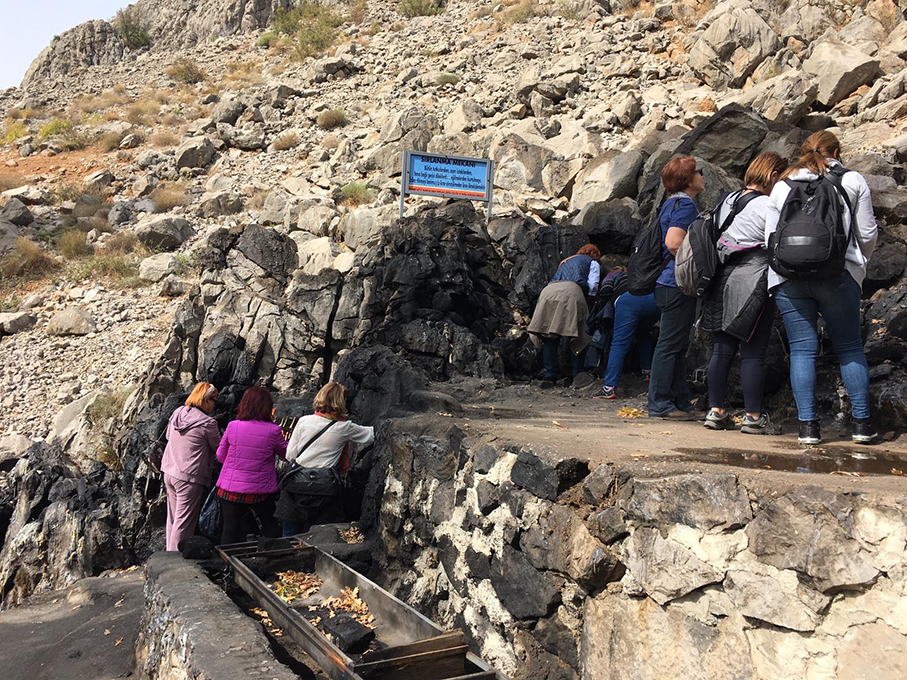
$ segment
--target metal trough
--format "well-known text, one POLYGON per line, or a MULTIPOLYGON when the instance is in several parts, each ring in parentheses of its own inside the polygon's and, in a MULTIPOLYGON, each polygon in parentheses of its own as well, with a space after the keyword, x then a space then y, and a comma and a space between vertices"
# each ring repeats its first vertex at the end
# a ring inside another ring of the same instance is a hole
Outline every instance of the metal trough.
POLYGON ((376 584, 316 547, 306 545, 260 550, 254 541, 221 546, 217 551, 233 569, 235 582, 266 611, 274 622, 312 657, 332 680, 508 680, 469 651, 462 631, 447 632, 376 584), (348 656, 302 615, 301 611, 321 599, 337 596, 344 587, 359 588, 359 599, 364 601, 375 618, 375 635, 384 647, 359 657, 348 656), (289 569, 316 574, 324 581, 316 596, 289 605, 270 588, 259 574, 271 577, 275 572, 289 569))

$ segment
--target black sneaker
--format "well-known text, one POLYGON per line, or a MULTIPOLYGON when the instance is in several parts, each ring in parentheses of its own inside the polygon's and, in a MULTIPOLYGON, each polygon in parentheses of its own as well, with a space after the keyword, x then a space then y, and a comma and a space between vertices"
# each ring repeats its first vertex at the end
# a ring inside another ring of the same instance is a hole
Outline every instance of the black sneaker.
POLYGON ((877 438, 878 434, 870 418, 861 419, 853 418, 852 440, 857 443, 868 444, 877 438))
POLYGON ((814 445, 821 443, 820 429, 818 420, 812 420, 810 421, 799 421, 799 435, 798 440, 800 444, 814 445))
POLYGON ((593 395, 593 398, 598 399, 603 399, 612 400, 616 398, 615 388, 610 386, 603 386, 600 391, 593 395))
POLYGON ((759 419, 753 419, 747 414, 744 415, 741 425, 740 431, 745 434, 768 435, 777 434, 777 430, 771 421, 767 413, 762 413, 759 419))

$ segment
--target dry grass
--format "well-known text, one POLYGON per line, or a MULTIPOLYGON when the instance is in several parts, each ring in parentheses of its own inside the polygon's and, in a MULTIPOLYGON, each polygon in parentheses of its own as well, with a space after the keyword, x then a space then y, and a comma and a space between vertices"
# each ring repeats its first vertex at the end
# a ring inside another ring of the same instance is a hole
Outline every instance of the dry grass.
POLYGON ((234 61, 227 64, 223 78, 223 82, 232 87, 253 85, 264 82, 264 78, 261 71, 261 64, 257 61, 248 60, 244 61, 234 61))
MULTIPOLYGON (((84 196, 90 197, 101 205, 105 204, 107 199, 107 195, 104 189, 79 183, 61 183, 56 186, 53 192, 52 200, 58 203, 66 201, 77 201, 84 196)), ((93 215, 97 209, 90 214, 75 214, 74 217, 87 217, 93 215)))
POLYGON ((331 109, 320 113, 316 119, 316 124, 323 129, 329 130, 344 126, 348 123, 345 111, 341 109, 331 109))
POLYGON ((90 256, 94 253, 93 247, 87 243, 85 232, 78 229, 71 229, 62 233, 57 239, 55 246, 56 250, 67 260, 72 260, 79 259, 90 256))
POLYGON ((193 84, 201 82, 207 78, 207 74, 192 60, 182 56, 164 70, 166 74, 178 82, 186 84, 193 84))
POLYGON ((110 287, 119 289, 140 287, 148 284, 139 280, 138 273, 141 255, 136 253, 127 255, 111 254, 105 252, 69 262, 64 272, 66 280, 77 282, 104 279, 110 287))
POLYGON ((20 176, 12 173, 0 173, 0 192, 24 186, 26 183, 20 176))
POLYGON ((113 418, 119 418, 128 399, 134 390, 128 387, 122 387, 101 394, 89 405, 86 411, 89 420, 93 423, 98 423, 113 418))
POLYGON ((114 151, 118 149, 121 142, 129 133, 127 132, 123 133, 119 132, 110 132, 102 135, 99 140, 98 144, 101 149, 106 152, 114 151))
POLYGON ((332 150, 338 148, 341 142, 341 138, 337 135, 331 133, 324 135, 321 141, 322 147, 332 150))
POLYGON ((436 86, 451 85, 455 85, 459 83, 460 77, 455 74, 447 73, 443 73, 436 77, 435 82, 436 86))
POLYGON ((444 11, 443 7, 438 6, 431 0, 399 0, 397 4, 397 12, 402 16, 406 18, 413 18, 421 16, 432 16, 440 14, 444 11))
POLYGON ((158 114, 160 110, 161 104, 150 98, 142 98, 137 100, 127 108, 125 119, 131 124, 144 126, 151 125, 158 114))
POLYGON ((509 3, 505 1, 505 5, 508 5, 505 9, 495 15, 499 25, 511 25, 524 22, 536 17, 545 15, 548 12, 538 4, 537 0, 521 0, 509 3))
POLYGON ((126 255, 131 254, 136 251, 139 243, 137 237, 134 233, 126 231, 122 231, 114 234, 104 242, 103 249, 103 253, 111 255, 126 255))
POLYGON ((180 141, 180 137, 174 133, 169 131, 156 131, 149 138, 149 142, 156 147, 169 147, 178 145, 180 141))
POLYGON ((25 237, 18 237, 14 249, 0 261, 0 279, 29 279, 38 278, 54 270, 60 265, 36 243, 25 237))
POLYGON ((23 118, 23 113, 21 109, 15 108, 9 108, 6 113, 6 118, 9 120, 19 120, 23 118))
POLYGON ((259 210, 263 208, 268 196, 270 192, 266 189, 258 188, 252 192, 251 198, 247 201, 247 205, 250 209, 259 210))
POLYGON ((298 133, 291 130, 282 133, 275 138, 272 143, 274 150, 283 151, 291 149, 297 146, 300 140, 298 133))
POLYGON ((98 95, 94 95, 86 94, 80 95, 73 100, 71 108, 73 111, 85 114, 89 114, 128 103, 130 100, 126 94, 124 86, 119 92, 115 89, 107 90, 98 95))
POLYGON ((168 183, 157 186, 148 196, 153 201, 156 213, 166 212, 185 203, 186 199, 186 186, 180 183, 168 183))

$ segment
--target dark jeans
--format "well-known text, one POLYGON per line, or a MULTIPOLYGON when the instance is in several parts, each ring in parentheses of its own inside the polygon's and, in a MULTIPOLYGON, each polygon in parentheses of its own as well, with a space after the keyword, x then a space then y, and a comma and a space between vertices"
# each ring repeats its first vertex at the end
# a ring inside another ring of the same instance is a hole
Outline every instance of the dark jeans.
POLYGON ((635 335, 637 342, 641 369, 650 369, 652 359, 652 328, 658 321, 660 314, 654 295, 636 296, 625 292, 615 302, 614 329, 604 381, 604 385, 614 387, 619 385, 626 355, 635 335))
POLYGON ((769 299, 765 306, 749 340, 745 342, 722 331, 712 333, 713 346, 708 371, 708 390, 710 407, 725 409, 728 376, 730 369, 739 348, 741 359, 741 381, 744 397, 744 406, 747 413, 762 413, 762 402, 764 394, 765 358, 772 332, 775 308, 774 300, 769 299))
POLYGON ((279 529, 274 518, 275 508, 275 495, 265 500, 254 504, 247 504, 228 501, 222 498, 219 499, 223 515, 223 526, 221 544, 235 543, 245 541, 248 533, 259 535, 262 531, 266 537, 274 538, 279 536, 279 529), (260 521, 262 526, 261 531, 254 517, 260 521), (254 509, 255 517, 251 514, 254 509))
POLYGON ((868 418, 870 414, 869 405, 869 371, 862 344, 860 310, 861 288, 846 270, 835 279, 823 281, 787 281, 776 289, 775 298, 787 332, 791 355, 791 383, 798 410, 798 420, 805 421, 818 419, 815 404, 816 364, 819 347, 817 320, 820 313, 825 322, 841 368, 842 377, 850 399, 854 418, 868 418))
MULTIPOLYGON (((542 355, 543 361, 545 380, 554 381, 558 379, 559 373, 558 367, 561 336, 545 339, 543 343, 542 355)), ((572 360, 572 374, 574 377, 583 370, 588 347, 578 354, 571 353, 572 360)))
POLYGON ((656 303, 661 313, 660 330, 652 361, 648 398, 648 415, 654 417, 663 416, 675 410, 691 411, 690 392, 686 378, 686 364, 685 357, 690 345, 692 327, 695 321, 696 311, 696 299, 685 295, 677 288, 658 286, 654 293, 656 303))

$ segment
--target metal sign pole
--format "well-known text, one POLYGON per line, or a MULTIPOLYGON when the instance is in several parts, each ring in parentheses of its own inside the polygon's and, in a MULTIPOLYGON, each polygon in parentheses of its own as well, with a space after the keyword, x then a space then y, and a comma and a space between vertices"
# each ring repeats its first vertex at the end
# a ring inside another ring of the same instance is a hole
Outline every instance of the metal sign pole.
POLYGON ((486 228, 489 224, 492 216, 493 196, 493 186, 494 164, 494 160, 489 160, 488 167, 487 185, 486 189, 487 193, 487 207, 486 228))
POLYGON ((409 151, 403 151, 403 164, 401 178, 401 189, 400 193, 399 216, 400 220, 404 218, 406 189, 408 183, 407 170, 409 163, 409 151))

